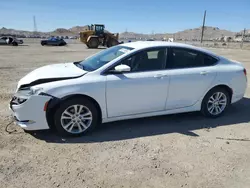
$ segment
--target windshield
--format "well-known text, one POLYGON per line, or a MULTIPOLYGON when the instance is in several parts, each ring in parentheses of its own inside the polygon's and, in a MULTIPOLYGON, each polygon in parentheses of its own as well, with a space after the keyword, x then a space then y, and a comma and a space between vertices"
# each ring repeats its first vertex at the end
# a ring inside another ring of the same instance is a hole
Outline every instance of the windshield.
POLYGON ((100 52, 95 55, 88 58, 80 62, 79 62, 78 66, 79 65, 85 70, 89 71, 93 71, 99 68, 113 60, 124 54, 129 52, 130 51, 134 49, 129 47, 123 46, 115 46, 110 48, 109 48, 100 52))
POLYGON ((54 37, 50 37, 49 39, 48 37, 48 40, 55 41, 58 39, 54 37))

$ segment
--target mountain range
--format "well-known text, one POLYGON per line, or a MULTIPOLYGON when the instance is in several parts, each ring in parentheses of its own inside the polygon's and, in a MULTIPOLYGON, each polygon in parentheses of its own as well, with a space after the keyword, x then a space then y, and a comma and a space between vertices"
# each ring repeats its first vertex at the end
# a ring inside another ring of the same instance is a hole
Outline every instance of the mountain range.
MULTIPOLYGON (((131 32, 124 32, 120 33, 120 39, 147 39, 151 38, 158 39, 168 38, 172 37, 176 39, 187 40, 199 40, 201 36, 201 33, 202 27, 197 28, 189 29, 188 29, 174 33, 165 33, 147 34, 131 32)), ((25 36, 27 36, 25 37, 37 35, 35 36, 46 36, 44 37, 52 36, 78 36, 79 32, 88 29, 87 25, 83 26, 76 26, 68 29, 62 28, 57 28, 56 30, 49 32, 36 32, 20 30, 10 29, 4 28, 4 27, 0 29, 0 35, 15 35, 20 37, 25 36)), ((234 32, 230 31, 218 28, 218 27, 205 26, 204 31, 204 39, 206 40, 210 40, 218 38, 225 36, 233 37, 234 36, 238 33, 242 33, 244 31, 234 32)), ((246 33, 250 33, 250 30, 247 30, 246 33)))

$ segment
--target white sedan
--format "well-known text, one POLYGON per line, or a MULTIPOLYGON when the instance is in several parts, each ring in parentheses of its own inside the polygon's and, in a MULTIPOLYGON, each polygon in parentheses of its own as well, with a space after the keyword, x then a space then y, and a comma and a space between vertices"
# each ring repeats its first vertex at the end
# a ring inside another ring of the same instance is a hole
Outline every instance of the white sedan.
POLYGON ((36 130, 54 128, 62 135, 80 135, 92 130, 99 123, 136 118, 194 111, 200 111, 207 117, 217 117, 222 115, 229 105, 238 101, 243 98, 247 85, 246 71, 240 63, 230 60, 203 49, 183 44, 163 42, 134 42, 116 46, 102 51, 82 61, 44 66, 33 71, 19 81, 16 92, 9 104, 18 125, 27 130, 36 130))

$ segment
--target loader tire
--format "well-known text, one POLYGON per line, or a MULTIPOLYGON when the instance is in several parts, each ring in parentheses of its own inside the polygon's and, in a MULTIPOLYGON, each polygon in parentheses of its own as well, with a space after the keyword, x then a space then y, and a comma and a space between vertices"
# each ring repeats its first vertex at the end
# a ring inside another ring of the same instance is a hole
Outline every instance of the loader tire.
POLYGON ((111 47, 119 44, 119 42, 117 40, 113 39, 109 39, 108 44, 107 42, 107 47, 111 47))
POLYGON ((99 44, 99 42, 98 38, 91 38, 88 42, 87 44, 88 48, 98 48, 99 44))

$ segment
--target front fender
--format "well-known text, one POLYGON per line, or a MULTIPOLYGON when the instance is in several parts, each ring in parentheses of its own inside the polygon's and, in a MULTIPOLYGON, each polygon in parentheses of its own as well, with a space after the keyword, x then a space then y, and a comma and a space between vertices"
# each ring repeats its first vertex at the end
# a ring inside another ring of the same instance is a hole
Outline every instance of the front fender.
MULTIPOLYGON (((54 84, 57 82, 55 82, 50 85, 50 89, 45 90, 46 94, 50 95, 59 100, 61 100, 69 96, 76 95, 81 95, 89 97, 96 101, 99 105, 101 109, 102 114, 102 118, 106 118, 107 117, 106 106, 106 95, 105 88, 106 86, 105 81, 101 81, 103 82, 82 83, 80 82, 68 85, 62 84, 54 84)), ((73 82, 69 80, 64 80, 66 81, 59 81, 62 82, 73 82)))

